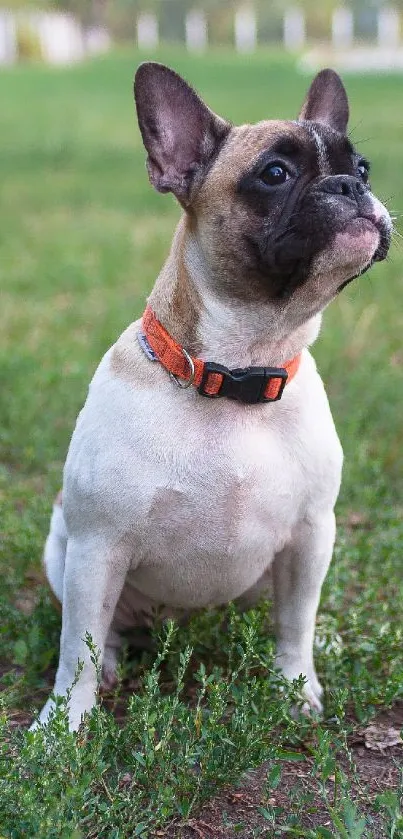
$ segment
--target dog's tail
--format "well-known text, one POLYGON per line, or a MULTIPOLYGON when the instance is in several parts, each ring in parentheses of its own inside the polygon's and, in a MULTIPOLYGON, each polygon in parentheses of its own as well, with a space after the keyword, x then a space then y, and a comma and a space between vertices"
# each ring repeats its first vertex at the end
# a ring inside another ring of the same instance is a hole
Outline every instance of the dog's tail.
POLYGON ((45 545, 43 557, 43 564, 47 579, 54 594, 59 602, 62 603, 63 595, 63 585, 65 561, 67 545, 67 531, 62 508, 62 494, 60 491, 55 499, 51 519, 49 533, 45 545))

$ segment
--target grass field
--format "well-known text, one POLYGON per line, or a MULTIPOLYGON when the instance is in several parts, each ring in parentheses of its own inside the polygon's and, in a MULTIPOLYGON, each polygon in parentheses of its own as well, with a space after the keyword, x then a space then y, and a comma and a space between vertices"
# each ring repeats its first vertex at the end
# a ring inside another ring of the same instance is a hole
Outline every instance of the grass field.
MULTIPOLYGON (((160 654, 126 659, 120 689, 92 714, 87 731, 77 738, 66 734, 63 707, 47 735, 26 735, 24 729, 51 686, 58 651, 59 619, 39 578, 40 560, 52 499, 60 484, 62 466, 74 422, 98 360, 124 327, 138 315, 163 261, 179 212, 172 198, 155 194, 148 185, 132 101, 132 76, 140 57, 133 52, 107 58, 66 71, 24 66, 0 73, 1 127, 0 137, 1 407, 0 431, 1 575, 1 697, 0 836, 69 839, 92 837, 216 836, 403 837, 401 745, 361 754, 369 724, 403 725, 402 584, 403 356, 403 252, 397 238, 389 259, 349 287, 329 309, 314 353, 325 382, 346 458, 342 491, 338 507, 338 542, 318 615, 318 670, 328 693, 323 723, 295 723, 288 714, 293 688, 280 698, 273 670, 269 604, 242 617, 230 611, 226 630, 218 614, 197 616, 188 628, 161 630, 160 654), (199 806, 220 788, 267 760, 261 787, 246 815, 223 804, 210 830, 199 806)), ((191 59, 182 52, 167 52, 158 56, 188 77, 215 110, 235 121, 296 116, 309 80, 297 74, 288 59, 259 53, 245 60, 224 52, 191 59)), ((397 216, 403 211, 403 82, 399 76, 346 78, 351 104, 352 138, 373 164, 373 188, 397 216)))

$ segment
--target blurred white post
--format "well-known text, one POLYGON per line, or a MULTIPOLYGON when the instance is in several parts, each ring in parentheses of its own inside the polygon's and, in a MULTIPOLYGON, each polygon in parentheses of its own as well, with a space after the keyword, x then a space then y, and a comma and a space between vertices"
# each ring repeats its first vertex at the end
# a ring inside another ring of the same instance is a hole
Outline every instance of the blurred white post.
POLYGON ((190 11, 186 16, 185 26, 186 32, 186 43, 189 51, 197 52, 201 52, 206 49, 208 41, 208 34, 206 17, 203 11, 194 9, 190 11))
POLYGON ((157 48, 159 39, 158 28, 158 22, 155 14, 145 12, 140 14, 137 21, 137 40, 139 48, 150 49, 157 48))
POLYGON ((283 28, 284 45, 287 50, 292 51, 297 51, 303 48, 306 39, 305 20, 304 14, 301 8, 293 7, 286 10, 284 15, 283 28))
POLYGON ((85 46, 86 52, 90 55, 97 55, 105 53, 109 51, 111 47, 111 38, 107 28, 100 26, 93 26, 86 31, 85 36, 85 46))
POLYGON ((32 15, 31 22, 35 27, 39 37, 43 59, 52 64, 68 64, 82 59, 84 54, 84 42, 82 30, 77 20, 69 14, 55 13, 32 15))
POLYGON ((257 26, 255 10, 252 7, 246 6, 245 7, 238 9, 235 16, 235 41, 237 52, 252 52, 256 49, 257 41, 257 26))
POLYGON ((400 29, 399 20, 399 15, 396 9, 392 8, 384 8, 379 10, 378 15, 378 46, 385 49, 396 49, 399 44, 400 29))
POLYGON ((0 65, 5 65, 14 63, 17 58, 17 47, 16 24, 14 15, 10 12, 0 10, 0 65))
POLYGON ((353 14, 351 10, 345 7, 340 7, 333 10, 332 21, 332 43, 334 48, 342 50, 351 48, 353 43, 354 31, 354 23, 353 14))

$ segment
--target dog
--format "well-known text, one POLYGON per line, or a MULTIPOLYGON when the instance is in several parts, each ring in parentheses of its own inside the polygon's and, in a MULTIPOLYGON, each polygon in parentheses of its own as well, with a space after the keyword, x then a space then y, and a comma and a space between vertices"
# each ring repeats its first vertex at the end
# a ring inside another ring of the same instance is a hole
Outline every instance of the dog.
MULTIPOLYGON (((269 576, 273 579, 277 667, 288 680, 304 675, 303 701, 306 711, 322 712, 322 689, 314 669, 313 650, 315 621, 322 585, 331 559, 335 535, 334 506, 339 492, 343 455, 322 382, 308 348, 319 334, 322 311, 345 285, 388 254, 392 224, 387 210, 371 192, 367 161, 356 151, 346 133, 349 114, 347 95, 338 74, 327 68, 314 77, 297 121, 266 121, 237 127, 213 113, 182 77, 163 65, 148 61, 138 68, 135 80, 135 99, 151 184, 160 192, 172 192, 184 209, 166 262, 151 293, 143 318, 130 325, 100 362, 74 431, 65 465, 62 496, 55 504, 43 558, 49 584, 62 606, 60 657, 53 694, 68 697, 69 724, 74 731, 95 702, 98 676, 84 637, 88 632, 102 657, 104 682, 114 683, 121 632, 133 626, 150 625, 155 614, 180 616, 235 600, 250 605, 265 592, 269 576), (79 660, 82 670, 74 682, 79 660)), ((46 723, 54 708, 54 698, 47 700, 36 725, 46 723)))

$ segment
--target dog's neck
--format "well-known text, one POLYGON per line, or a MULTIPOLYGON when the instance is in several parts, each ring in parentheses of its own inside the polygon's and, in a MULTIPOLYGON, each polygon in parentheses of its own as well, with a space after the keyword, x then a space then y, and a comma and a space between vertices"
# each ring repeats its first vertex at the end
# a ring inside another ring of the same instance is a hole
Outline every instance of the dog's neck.
POLYGON ((173 338, 192 354, 231 367, 255 365, 262 366, 279 366, 299 353, 316 339, 320 328, 321 315, 316 315, 300 325, 290 328, 287 324, 287 313, 272 304, 252 301, 248 304, 224 299, 212 291, 214 283, 188 216, 184 215, 179 222, 168 258, 157 280, 149 299, 149 303, 156 316, 173 338))

